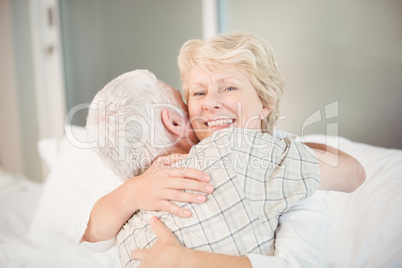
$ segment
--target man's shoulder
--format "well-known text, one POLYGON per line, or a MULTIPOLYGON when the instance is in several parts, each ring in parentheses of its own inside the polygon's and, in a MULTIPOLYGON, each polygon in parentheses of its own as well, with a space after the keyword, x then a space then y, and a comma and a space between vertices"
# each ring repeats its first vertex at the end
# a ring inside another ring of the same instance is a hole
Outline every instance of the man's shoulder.
POLYGON ((232 128, 228 128, 221 130, 217 131, 211 136, 203 140, 192 148, 201 149, 205 150, 209 148, 225 148, 229 149, 231 148, 248 147, 252 147, 259 144, 262 144, 266 146, 270 146, 280 140, 278 140, 268 133, 264 133, 260 131, 252 130, 248 129, 232 128))
POLYGON ((270 134, 257 131, 242 129, 226 129, 215 132, 211 137, 209 137, 203 140, 198 144, 192 147, 186 159, 178 165, 202 169, 203 169, 214 163, 225 163, 225 167, 230 167, 232 159, 247 159, 255 157, 259 158, 263 158, 269 155, 270 157, 275 150, 276 142, 270 134))

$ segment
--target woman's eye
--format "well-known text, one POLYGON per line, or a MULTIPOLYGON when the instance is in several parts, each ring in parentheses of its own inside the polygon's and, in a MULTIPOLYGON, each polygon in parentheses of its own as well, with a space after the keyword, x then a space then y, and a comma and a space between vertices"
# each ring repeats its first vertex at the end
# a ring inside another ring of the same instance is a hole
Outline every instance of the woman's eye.
POLYGON ((233 91, 237 89, 234 87, 228 87, 224 90, 229 91, 233 91))
POLYGON ((194 91, 193 96, 201 96, 206 94, 203 92, 195 92, 194 91))

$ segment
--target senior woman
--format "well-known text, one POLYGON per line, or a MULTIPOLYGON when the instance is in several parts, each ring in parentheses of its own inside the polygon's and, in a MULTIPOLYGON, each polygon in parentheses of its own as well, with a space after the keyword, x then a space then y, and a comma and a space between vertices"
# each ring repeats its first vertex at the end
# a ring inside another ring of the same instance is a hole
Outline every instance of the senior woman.
MULTIPOLYGON (((212 135, 215 131, 230 127, 252 129, 272 134, 278 114, 278 104, 283 88, 283 82, 275 63, 273 53, 263 40, 254 35, 243 33, 235 33, 226 35, 220 35, 205 42, 194 40, 187 42, 183 47, 179 57, 179 65, 183 82, 183 93, 188 102, 190 118, 197 137, 201 140, 212 135)), ((134 250, 132 257, 141 260, 143 267, 193 267, 236 266, 243 267, 258 266, 274 265, 279 266, 295 265, 299 266, 321 264, 325 261, 325 251, 327 220, 325 208, 325 193, 317 193, 312 197, 299 203, 291 212, 283 214, 280 218, 280 225, 276 234, 274 256, 253 256, 243 257, 222 255, 192 250, 181 247, 170 231, 166 229, 158 219, 154 218, 151 224, 158 236, 158 240, 150 250, 134 250)), ((339 185, 335 185, 337 180, 333 179, 330 189, 335 190, 340 190, 347 185, 344 180, 339 180, 339 185)), ((320 168, 321 174, 330 174, 331 170, 330 166, 320 160, 320 168)), ((328 163, 338 152, 334 154, 328 154, 318 155, 320 159, 328 163)), ((338 172, 337 176, 341 177, 345 175, 338 172)))

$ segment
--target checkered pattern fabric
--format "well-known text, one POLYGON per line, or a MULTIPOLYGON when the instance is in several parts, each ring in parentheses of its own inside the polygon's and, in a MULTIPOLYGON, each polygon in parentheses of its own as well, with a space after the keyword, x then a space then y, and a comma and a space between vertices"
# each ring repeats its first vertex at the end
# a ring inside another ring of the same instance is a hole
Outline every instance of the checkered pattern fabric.
POLYGON ((214 186, 214 192, 207 196, 207 200, 204 204, 176 203, 180 206, 190 209, 193 213, 190 218, 181 218, 162 212, 140 211, 133 215, 118 233, 116 240, 121 262, 123 267, 137 267, 140 262, 130 259, 129 255, 134 248, 150 248, 155 241, 156 237, 149 225, 150 219, 154 215, 159 217, 175 235, 183 246, 193 249, 225 254, 242 256, 251 253, 266 255, 273 255, 274 249, 274 233, 278 225, 278 219, 281 214, 287 211, 299 201, 308 197, 315 192, 319 184, 319 170, 318 161, 313 151, 309 148, 291 139, 274 139, 270 134, 241 129, 226 129, 215 133, 212 137, 205 139, 192 148, 187 159, 176 163, 179 166, 195 168, 202 170, 210 174, 211 182, 214 186))

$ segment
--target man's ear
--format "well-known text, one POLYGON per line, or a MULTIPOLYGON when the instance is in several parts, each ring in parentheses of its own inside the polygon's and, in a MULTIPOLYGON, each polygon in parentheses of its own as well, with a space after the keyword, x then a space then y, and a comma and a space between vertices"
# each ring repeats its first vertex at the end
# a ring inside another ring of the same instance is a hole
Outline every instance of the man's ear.
POLYGON ((182 124, 182 119, 179 114, 171 109, 167 108, 164 108, 161 113, 162 121, 166 129, 174 135, 179 136, 181 135, 181 131, 183 131, 182 124))

